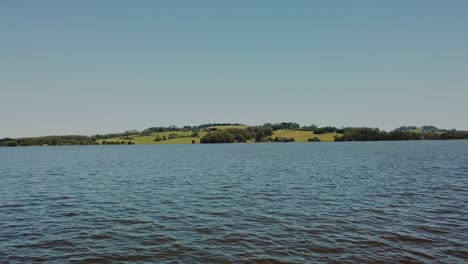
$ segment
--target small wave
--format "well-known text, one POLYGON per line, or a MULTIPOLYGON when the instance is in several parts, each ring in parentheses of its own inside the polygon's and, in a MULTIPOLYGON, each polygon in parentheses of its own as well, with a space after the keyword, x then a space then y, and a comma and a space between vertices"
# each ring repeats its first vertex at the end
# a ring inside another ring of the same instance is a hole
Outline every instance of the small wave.
POLYGON ((214 230, 209 228, 196 228, 195 231, 196 229, 197 233, 204 234, 213 234, 214 232, 214 230))
POLYGON ((17 245, 14 247, 19 248, 35 248, 48 249, 52 249, 69 248, 74 246, 75 244, 67 240, 50 240, 52 241, 39 242, 41 243, 25 244, 17 245))
POLYGON ((165 200, 161 201, 161 204, 166 204, 170 205, 175 204, 175 202, 170 200, 165 200))
POLYGON ((207 200, 221 200, 228 199, 231 197, 227 196, 218 195, 214 196, 210 196, 204 198, 207 200))
POLYGON ((99 240, 112 239, 113 237, 112 235, 106 234, 92 234, 94 235, 90 235, 89 238, 95 240, 99 240))
POLYGON ((11 260, 11 263, 40 263, 50 261, 49 259, 41 257, 35 257, 37 256, 31 257, 25 257, 13 256, 9 256, 3 259, 0 258, 0 263, 10 263, 11 260))
POLYGON ((61 176, 66 175, 64 173, 56 172, 48 172, 47 174, 50 176, 61 176))
POLYGON ((171 243, 178 241, 174 238, 165 236, 151 236, 141 241, 141 244, 145 246, 152 246, 171 243))
POLYGON ((163 215, 162 217, 161 215, 161 219, 167 221, 176 221, 180 219, 180 217, 179 216, 169 215, 163 215))
POLYGON ((149 255, 124 255, 108 254, 110 255, 105 255, 94 257, 86 257, 78 259, 71 260, 70 262, 73 263, 80 263, 84 264, 93 263, 109 263, 134 262, 138 262, 145 261, 145 262, 158 259, 157 258, 157 256, 149 255))
POLYGON ((408 249, 405 250, 405 251, 417 257, 423 258, 425 260, 433 260, 436 259, 432 256, 425 253, 414 250, 408 249))
POLYGON ((385 247, 389 245, 385 243, 380 241, 372 240, 366 240, 364 241, 356 241, 354 242, 356 245, 372 247, 372 248, 376 247, 374 248, 381 247, 385 247))
POLYGON ((64 213, 63 216, 68 217, 72 217, 77 216, 80 214, 72 212, 67 212, 69 213, 64 213))
POLYGON ((0 208, 20 208, 25 206, 21 204, 0 204, 0 208))
POLYGON ((58 196, 56 197, 49 197, 50 200, 66 200, 71 199, 74 197, 68 196, 58 196))
POLYGON ((448 255, 454 255, 460 257, 462 259, 468 259, 468 250, 456 249, 449 249, 451 250, 447 250, 444 252, 448 255))
POLYGON ((44 234, 37 232, 24 232, 20 234, 21 236, 28 237, 40 237, 44 235, 44 234))
POLYGON ((132 219, 114 219, 116 220, 111 220, 113 221, 122 224, 134 225, 141 224, 149 224, 153 222, 151 221, 146 220, 132 219))
POLYGON ((370 208, 366 209, 366 210, 372 213, 382 215, 386 215, 386 212, 383 210, 381 209, 370 208))
POLYGON ((72 204, 65 203, 59 203, 61 204, 57 204, 57 206, 64 207, 71 207, 75 206, 72 204))
POLYGON ((441 208, 440 209, 436 209, 431 211, 432 213, 439 214, 454 214, 461 213, 460 211, 456 210, 441 208))
POLYGON ((388 236, 384 236, 383 238, 391 241, 398 242, 421 243, 433 243, 433 240, 431 240, 426 238, 410 236, 411 235, 392 234, 394 235, 388 236))
POLYGON ((208 214, 216 216, 226 216, 229 214, 226 212, 208 212, 208 214))
POLYGON ((279 260, 272 258, 254 258, 252 259, 248 259, 244 261, 245 263, 260 264, 284 264, 295 263, 293 262, 288 262, 279 260))
POLYGON ((426 226, 417 226, 416 229, 429 233, 434 234, 441 235, 439 234, 444 234, 448 233, 448 231, 438 228, 426 226))
POLYGON ((217 238, 212 240, 214 242, 218 244, 239 244, 237 245, 242 244, 246 242, 245 240, 239 237, 232 236, 230 235, 226 235, 221 238, 217 238))
POLYGON ((343 252, 343 249, 339 248, 335 248, 320 246, 314 246, 310 248, 311 251, 315 253, 322 253, 320 254, 329 253, 339 253, 343 252))

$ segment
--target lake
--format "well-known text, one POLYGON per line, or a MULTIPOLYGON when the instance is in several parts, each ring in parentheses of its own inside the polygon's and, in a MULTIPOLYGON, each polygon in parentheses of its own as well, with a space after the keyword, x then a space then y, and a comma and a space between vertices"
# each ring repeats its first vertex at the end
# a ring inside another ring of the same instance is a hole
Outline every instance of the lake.
POLYGON ((468 259, 468 141, 419 141, 412 142, 285 143, 269 144, 166 145, 34 147, 0 148, 0 263, 50 262, 103 263, 135 262, 184 263, 347 263, 379 262, 434 263, 466 263, 468 259))

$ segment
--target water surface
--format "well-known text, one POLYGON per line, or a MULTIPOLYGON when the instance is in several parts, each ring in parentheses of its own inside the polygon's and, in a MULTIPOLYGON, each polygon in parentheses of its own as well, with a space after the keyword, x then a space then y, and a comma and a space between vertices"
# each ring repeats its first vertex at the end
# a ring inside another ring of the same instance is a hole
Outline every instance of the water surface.
POLYGON ((346 263, 379 262, 462 263, 468 261, 468 141, 425 141, 421 142, 375 142, 197 145, 36 147, 0 148, 0 263, 50 262, 57 263, 129 262, 192 263, 304 263, 309 262, 346 263))

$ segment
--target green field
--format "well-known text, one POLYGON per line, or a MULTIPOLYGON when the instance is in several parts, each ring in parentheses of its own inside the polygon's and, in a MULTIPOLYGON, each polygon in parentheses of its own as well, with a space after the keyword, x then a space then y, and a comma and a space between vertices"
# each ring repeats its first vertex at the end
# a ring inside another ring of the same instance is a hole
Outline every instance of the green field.
POLYGON ((276 130, 278 131, 274 131, 272 138, 279 137, 290 138, 294 138, 296 142, 307 142, 308 139, 316 137, 320 139, 321 141, 326 142, 330 142, 334 141, 335 136, 341 134, 336 133, 316 134, 315 135, 313 131, 291 130, 276 130))
MULTIPOLYGON (((151 136, 130 136, 133 138, 132 142, 136 144, 143 144, 147 145, 152 144, 192 144, 193 139, 197 145, 200 143, 200 138, 206 135, 209 132, 203 131, 199 131, 199 137, 189 137, 194 132, 190 131, 168 131, 166 132, 160 132, 151 134, 151 136), (164 136, 168 137, 170 133, 174 133, 182 137, 173 139, 169 139, 160 141, 154 141, 157 136, 162 137, 164 136)), ((289 138, 294 138, 296 142, 306 142, 310 138, 318 137, 321 141, 325 142, 329 142, 334 141, 334 137, 339 134, 335 133, 319 134, 315 134, 311 131, 293 130, 278 130, 274 132, 272 138, 278 137, 289 138)), ((233 128, 244 128, 247 126, 217 126, 216 128, 220 129, 233 128)), ((122 141, 127 142, 130 141, 122 138, 111 138, 109 139, 104 139, 107 141, 122 141)), ((98 143, 101 144, 103 140, 99 140, 98 143)))
MULTIPOLYGON (((165 132, 160 132, 154 133, 150 136, 130 136, 133 138, 132 142, 136 144, 191 144, 193 139, 198 144, 200 140, 207 132, 201 131, 199 132, 200 138, 196 137, 188 137, 194 132, 188 131, 169 131, 165 132), (179 138, 171 139, 160 141, 154 141, 157 136, 161 137, 165 136, 168 137, 170 133, 174 133, 180 136, 185 136, 179 138)), ((119 138, 112 138, 104 140, 108 141, 123 141, 127 142, 130 141, 125 139, 119 138)), ((103 140, 99 140, 98 143, 101 144, 103 140)))
MULTIPOLYGON (((131 136, 134 140, 130 140, 135 144, 146 144, 144 145, 153 144, 192 144, 193 139, 197 145, 200 143, 200 138, 206 135, 208 133, 205 131, 199 131, 199 137, 187 137, 192 135, 193 131, 167 131, 163 132, 152 133, 151 136, 141 136, 135 135, 131 136), (169 139, 160 141, 154 141, 157 136, 161 137, 165 136, 168 137, 170 133, 174 133, 178 135, 183 137, 173 139, 169 139)), ((218 126, 208 127, 211 128, 223 129, 232 128, 246 128, 246 126, 238 125, 240 126, 218 126)), ((110 138, 104 140, 109 141, 117 141, 122 142, 122 141, 126 142, 130 141, 122 138, 110 138)), ((99 140, 98 143, 101 144, 103 140, 99 140)))

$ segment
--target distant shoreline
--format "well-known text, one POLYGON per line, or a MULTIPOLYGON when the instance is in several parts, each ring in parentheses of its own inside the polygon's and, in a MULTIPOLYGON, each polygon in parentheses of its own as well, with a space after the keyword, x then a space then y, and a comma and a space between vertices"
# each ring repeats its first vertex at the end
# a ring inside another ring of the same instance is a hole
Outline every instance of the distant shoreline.
POLYGON ((463 131, 440 129, 433 126, 425 126, 421 127, 409 126, 401 127, 389 132, 383 131, 376 128, 358 127, 337 128, 333 127, 301 126, 293 121, 274 124, 269 123, 257 126, 248 126, 236 123, 208 124, 196 126, 172 127, 153 127, 140 131, 132 130, 122 133, 118 133, 90 136, 73 135, 15 138, 6 138, 0 139, 0 146, 6 147, 23 146, 59 146, 82 145, 151 145, 174 144, 206 144, 229 143, 276 143, 299 142, 333 142, 356 141, 404 141, 427 140, 451 140, 468 139, 468 131, 463 131))
MULTIPOLYGON (((320 144, 333 144, 356 143, 364 143, 379 142, 383 143, 400 142, 436 142, 451 141, 449 142, 464 141, 468 139, 461 139, 439 140, 427 140, 391 140, 369 141, 344 141, 322 142, 311 143, 307 142, 288 142, 288 144, 309 144, 313 145, 320 144)), ((156 147, 161 146, 173 146, 196 145, 260 145, 267 145, 271 144, 276 145, 280 145, 284 143, 272 142, 252 142, 250 143, 226 143, 204 144, 188 144, 184 143, 164 144, 135 144, 130 146, 154 146, 156 147)), ((90 147, 94 146, 96 147, 119 146, 129 146, 124 144, 122 145, 109 145, 91 144, 86 145, 39 145, 17 146, 0 146, 0 148, 35 148, 58 147, 90 147)))

